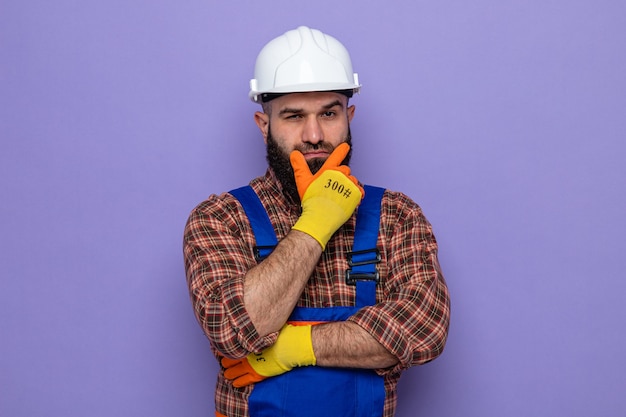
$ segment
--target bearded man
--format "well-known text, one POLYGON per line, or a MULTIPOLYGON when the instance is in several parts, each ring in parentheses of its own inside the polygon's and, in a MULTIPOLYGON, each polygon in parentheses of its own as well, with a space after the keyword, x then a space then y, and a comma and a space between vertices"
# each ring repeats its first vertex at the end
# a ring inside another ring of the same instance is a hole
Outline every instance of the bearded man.
POLYGON ((350 130, 356 107, 348 102, 361 88, 345 47, 335 38, 309 27, 300 27, 269 42, 258 55, 249 97, 263 107, 253 115, 267 147, 268 172, 242 188, 210 197, 195 208, 190 215, 184 232, 184 258, 191 301, 197 318, 220 365, 215 395, 216 417, 312 416, 394 416, 397 398, 397 384, 402 371, 433 360, 442 353, 447 337, 450 312, 449 295, 437 257, 437 244, 430 225, 418 205, 402 193, 364 185, 357 180, 349 166, 352 140, 350 130))

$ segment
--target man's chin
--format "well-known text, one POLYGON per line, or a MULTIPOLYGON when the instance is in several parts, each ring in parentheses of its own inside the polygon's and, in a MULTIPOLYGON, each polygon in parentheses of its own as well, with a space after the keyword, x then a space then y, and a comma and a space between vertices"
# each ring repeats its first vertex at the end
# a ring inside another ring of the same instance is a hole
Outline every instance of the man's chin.
POLYGON ((307 163, 312 174, 313 173, 314 174, 318 172, 321 168, 325 162, 327 158, 314 158, 307 160, 307 163))

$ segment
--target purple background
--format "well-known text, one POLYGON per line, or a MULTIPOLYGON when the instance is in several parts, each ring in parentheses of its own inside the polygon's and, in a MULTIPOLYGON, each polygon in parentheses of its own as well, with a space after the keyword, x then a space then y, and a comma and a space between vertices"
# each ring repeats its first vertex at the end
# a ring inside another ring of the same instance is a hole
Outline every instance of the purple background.
POLYGON ((364 87, 356 99, 354 172, 361 181, 404 191, 419 203, 434 226, 440 245, 440 259, 452 294, 453 314, 448 347, 436 362, 407 371, 401 380, 398 416, 626 416, 625 252, 626 220, 626 3, 617 0, 573 1, 340 1, 293 2, 132 0, 84 1, 0 1, 0 416, 208 416, 213 414, 213 388, 217 365, 192 314, 185 282, 181 250, 182 230, 189 211, 209 194, 234 188, 265 172, 264 146, 251 117, 257 107, 246 99, 255 56, 266 41, 301 24, 319 28, 345 42, 364 87))

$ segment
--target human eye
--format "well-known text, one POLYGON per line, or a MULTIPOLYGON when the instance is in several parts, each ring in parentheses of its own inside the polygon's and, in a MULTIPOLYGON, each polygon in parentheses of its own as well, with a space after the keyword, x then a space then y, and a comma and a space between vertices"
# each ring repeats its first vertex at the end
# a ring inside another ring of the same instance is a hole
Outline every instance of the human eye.
POLYGON ((286 113, 288 114, 284 114, 284 119, 289 120, 295 121, 301 119, 302 117, 303 116, 299 113, 286 113))

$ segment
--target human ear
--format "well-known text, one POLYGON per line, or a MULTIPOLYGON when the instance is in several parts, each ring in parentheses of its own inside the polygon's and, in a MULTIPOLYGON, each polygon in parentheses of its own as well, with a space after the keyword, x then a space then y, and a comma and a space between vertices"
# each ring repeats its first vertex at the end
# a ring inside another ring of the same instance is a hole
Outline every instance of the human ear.
POLYGON ((254 113, 254 120, 262 134, 264 139, 264 141, 267 145, 267 140, 269 125, 269 115, 265 113, 258 111, 254 113))
POLYGON ((352 118, 353 119, 355 111, 355 105, 349 105, 351 106, 347 107, 347 112, 348 122, 351 122, 352 118))

